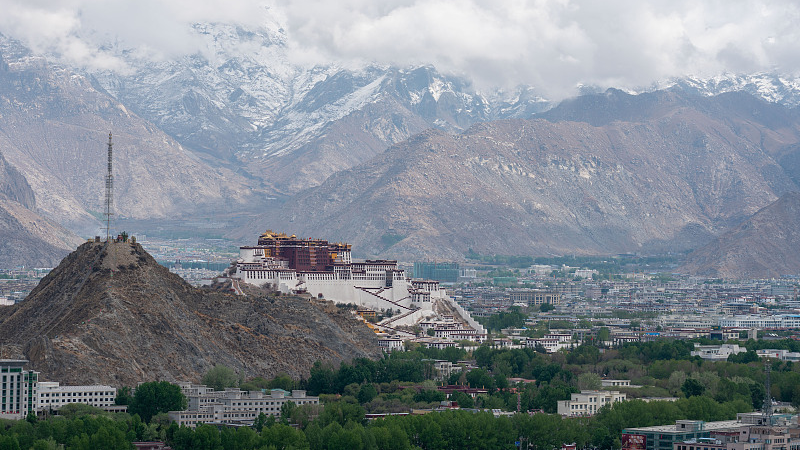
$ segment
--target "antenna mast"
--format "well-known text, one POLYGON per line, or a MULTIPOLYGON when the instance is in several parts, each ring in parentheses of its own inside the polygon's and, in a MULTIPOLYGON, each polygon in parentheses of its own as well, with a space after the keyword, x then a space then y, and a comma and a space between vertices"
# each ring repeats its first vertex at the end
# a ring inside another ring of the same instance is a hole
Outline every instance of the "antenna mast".
POLYGON ((110 224, 113 213, 112 209, 113 203, 113 183, 112 160, 112 134, 109 132, 108 147, 108 163, 107 161, 108 168, 105 183, 105 203, 106 211, 105 209, 106 223, 106 242, 110 242, 110 224))
POLYGON ((763 411, 762 412, 767 425, 772 426, 772 417, 773 413, 771 393, 771 382, 770 377, 771 367, 769 363, 765 363, 765 395, 763 407, 763 411))

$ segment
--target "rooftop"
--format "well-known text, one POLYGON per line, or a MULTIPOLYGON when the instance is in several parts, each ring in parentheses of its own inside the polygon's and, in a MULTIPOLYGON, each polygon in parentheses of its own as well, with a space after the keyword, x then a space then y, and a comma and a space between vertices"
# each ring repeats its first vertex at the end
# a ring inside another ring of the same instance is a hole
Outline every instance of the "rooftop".
POLYGON ((8 359, 0 359, 0 365, 24 365, 28 363, 30 361, 26 360, 8 359))
MULTIPOLYGON (((677 432, 684 433, 688 431, 677 429, 676 424, 671 424, 669 425, 654 426, 648 427, 626 428, 622 431, 628 433, 633 432, 677 432)), ((723 429, 740 427, 746 425, 736 420, 707 422, 702 424, 702 431, 720 430, 723 429)))

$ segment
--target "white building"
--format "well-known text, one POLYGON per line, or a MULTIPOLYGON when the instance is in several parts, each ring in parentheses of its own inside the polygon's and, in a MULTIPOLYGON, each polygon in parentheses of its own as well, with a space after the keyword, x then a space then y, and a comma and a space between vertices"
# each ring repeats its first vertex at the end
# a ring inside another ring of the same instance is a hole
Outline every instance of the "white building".
POLYGON ((262 413, 268 416, 279 416, 284 403, 291 402, 298 406, 319 404, 319 397, 307 396, 305 390, 294 390, 290 392, 280 389, 273 389, 267 392, 257 391, 243 391, 233 388, 222 391, 216 391, 203 385, 195 385, 188 383, 178 383, 187 399, 188 403, 187 409, 183 411, 169 411, 168 416, 180 426, 184 425, 193 428, 202 423, 210 423, 252 425, 257 417, 262 413))
POLYGON ((458 344, 453 341, 449 341, 433 340, 431 341, 425 341, 424 344, 426 348, 435 348, 441 350, 452 347, 456 347, 458 344))
POLYGON ((555 339, 560 343, 568 343, 572 341, 574 336, 570 333, 549 333, 544 336, 545 339, 555 339))
POLYGON ((463 320, 482 335, 486 333, 485 328, 479 324, 456 302, 449 297, 438 281, 409 279, 394 260, 368 260, 361 262, 353 262, 350 253, 350 246, 346 244, 330 244, 326 241, 299 239, 294 236, 265 232, 259 240, 260 245, 241 247, 234 277, 253 285, 262 286, 268 285, 283 293, 306 293, 338 303, 351 304, 377 311, 390 311, 393 316, 383 320, 380 324, 386 326, 413 325, 427 318, 435 317, 434 304, 444 302, 450 310, 456 311, 463 320))
POLYGON ((756 328, 760 329, 789 328, 795 329, 800 327, 800 315, 794 314, 785 314, 783 315, 739 315, 724 317, 719 320, 719 326, 723 328, 756 328))
POLYGON ((0 418, 7 419, 24 419, 27 414, 36 410, 37 403, 38 379, 39 372, 23 369, 28 360, 18 360, 2 359, 0 363, 0 387, 2 387, 2 397, 0 397, 0 418))
POLYGON ((541 276, 546 276, 553 272, 553 267, 549 265, 532 265, 528 270, 529 273, 541 276))
POLYGON ((38 411, 49 410, 58 410, 64 405, 72 403, 78 403, 85 404, 104 409, 114 405, 117 392, 116 388, 109 386, 100 385, 82 386, 60 386, 58 382, 39 382, 37 408, 38 411))
POLYGON ((438 281, 421 281, 413 284, 398 267, 396 261, 382 260, 368 260, 361 262, 352 262, 349 250, 339 251, 327 270, 305 271, 293 269, 289 261, 278 257, 268 256, 271 250, 265 246, 245 246, 240 248, 240 255, 236 265, 236 277, 250 284, 261 286, 269 284, 275 289, 283 293, 308 293, 315 297, 321 297, 339 303, 351 303, 378 311, 385 310, 404 312, 417 308, 431 310, 431 300, 446 294, 440 289, 438 281))
POLYGON ((558 401, 557 413, 565 417, 586 416, 590 416, 594 414, 603 406, 626 400, 626 394, 615 391, 584 390, 579 393, 571 393, 571 400, 558 401))
POLYGON ((472 268, 461 268, 459 272, 459 278, 462 278, 473 279, 477 278, 477 270, 472 268))
POLYGON ((773 358, 778 359, 784 361, 800 361, 800 352, 790 352, 789 350, 781 349, 763 349, 759 350, 756 350, 757 355, 762 358, 773 358))
POLYGON ((404 348, 404 343, 403 339, 396 337, 383 337, 378 339, 378 343, 379 347, 388 353, 400 350, 401 352, 404 348))
POLYGON ((592 279, 594 274, 597 274, 597 270, 591 269, 577 269, 574 275, 583 279, 592 279))
POLYGON ((736 344, 708 345, 703 345, 695 344, 695 350, 690 353, 691 356, 698 356, 704 359, 708 360, 725 361, 732 354, 736 354, 747 351, 736 344))
POLYGON ((534 338, 526 340, 526 346, 531 348, 535 348, 539 346, 543 347, 547 353, 554 353, 562 349, 567 349, 575 345, 574 343, 567 341, 562 341, 557 338, 534 338))
POLYGON ((602 387, 631 387, 630 380, 614 379, 603 379, 601 381, 602 387))
POLYGON ((448 380, 452 373, 461 371, 461 368, 458 366, 454 366, 451 361, 443 360, 436 360, 433 365, 435 370, 437 374, 437 379, 444 381, 448 380))

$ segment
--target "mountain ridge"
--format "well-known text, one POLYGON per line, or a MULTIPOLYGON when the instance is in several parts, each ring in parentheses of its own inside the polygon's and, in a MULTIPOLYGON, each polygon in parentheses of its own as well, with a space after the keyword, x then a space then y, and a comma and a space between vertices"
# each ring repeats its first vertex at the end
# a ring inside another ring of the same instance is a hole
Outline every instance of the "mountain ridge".
POLYGON ((739 279, 758 278, 779 278, 785 275, 795 275, 800 273, 800 255, 797 251, 800 246, 800 229, 797 224, 800 223, 800 191, 786 193, 774 202, 764 207, 740 224, 724 233, 705 246, 696 250, 688 255, 685 263, 677 270, 694 275, 739 279))
POLYGON ((151 124, 129 112, 125 106, 103 92, 96 90, 88 78, 33 54, 17 42, 0 36, 0 57, 6 63, 0 73, 0 103, 5 105, 0 120, 0 146, 7 161, 24 176, 34 193, 37 212, 84 236, 94 236, 100 227, 98 217, 104 209, 104 181, 106 170, 106 142, 111 131, 114 138, 115 212, 119 217, 141 218, 178 217, 211 208, 234 209, 257 203, 254 198, 259 186, 250 187, 244 178, 223 168, 209 166, 151 124))
MULTIPOLYGON (((353 243, 355 251, 377 257, 461 259, 468 248, 481 253, 523 254, 609 254, 636 251, 676 251, 696 248, 798 186, 771 155, 800 142, 800 122, 795 122, 794 113, 782 108, 789 127, 770 128, 770 123, 732 120, 745 113, 728 104, 729 116, 716 117, 691 104, 695 102, 713 110, 721 99, 697 97, 682 91, 672 95, 665 114, 635 122, 615 121, 598 127, 585 122, 516 119, 479 123, 459 135, 429 129, 393 147, 366 163, 335 174, 317 188, 309 189, 253 222, 247 231, 251 236, 265 226, 311 236, 323 235, 353 243)), ((647 97, 630 96, 631 101, 648 101, 647 97)))

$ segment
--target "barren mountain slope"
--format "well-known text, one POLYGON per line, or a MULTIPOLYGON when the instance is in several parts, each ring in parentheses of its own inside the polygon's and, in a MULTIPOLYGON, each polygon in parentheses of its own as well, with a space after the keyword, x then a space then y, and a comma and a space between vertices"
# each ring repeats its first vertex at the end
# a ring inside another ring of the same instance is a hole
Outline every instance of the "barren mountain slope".
POLYGON ((760 210, 742 224, 723 234, 707 245, 691 253, 680 270, 691 274, 716 277, 733 278, 775 278, 785 275, 800 275, 800 193, 792 192, 783 195, 780 199, 760 210))
POLYGON ((67 254, 81 243, 82 239, 60 226, 40 216, 18 203, 0 195, 0 268, 14 268, 21 265, 28 267, 53 267, 67 254))
POLYGON ((34 193, 23 176, 7 163, 0 151, 0 268, 11 268, 21 265, 29 267, 53 267, 68 253, 81 243, 81 239, 58 225, 34 213, 35 206, 34 193))
POLYGON ((0 106, 0 148, 8 161, 22 173, 32 188, 39 211, 71 229, 85 235, 93 235, 98 227, 96 218, 103 209, 104 178, 106 170, 106 145, 109 131, 114 134, 115 211, 122 216, 137 218, 157 218, 174 217, 211 207, 234 207, 245 204, 253 192, 240 175, 207 166, 154 126, 133 114, 106 93, 93 87, 90 80, 71 71, 48 63, 44 58, 31 56, 25 48, 0 36, 0 106))
POLYGON ((375 336, 365 325, 330 304, 293 297, 239 296, 194 288, 159 264, 137 244, 121 243, 85 243, 61 262, 22 303, 0 310, 0 340, 3 357, 23 357, 31 361, 31 367, 42 372, 45 379, 78 384, 107 383, 117 386, 158 379, 199 381, 201 375, 215 364, 224 364, 247 376, 272 376, 282 372, 295 376, 305 376, 315 360, 336 362, 362 356, 374 357, 380 354, 375 336))
POLYGON ((746 123, 747 127, 727 116, 712 115, 691 103, 705 104, 703 99, 686 98, 680 94, 660 100, 660 114, 637 121, 614 121, 596 126, 584 122, 533 120, 508 120, 478 124, 458 136, 430 130, 393 147, 367 163, 332 176, 318 188, 307 190, 276 211, 268 212, 245 232, 252 234, 267 227, 309 236, 323 236, 352 242, 357 253, 405 258, 460 258, 469 248, 482 253, 529 254, 604 254, 644 250, 676 250, 697 248, 731 225, 735 225, 782 194, 798 188, 767 150, 751 138, 750 129, 768 142, 782 139, 781 146, 797 144, 799 126, 787 112, 785 126, 775 130, 755 120, 746 123))
POLYGON ((287 28, 271 10, 264 10, 261 25, 248 27, 229 23, 197 23, 187 30, 203 47, 195 53, 158 61, 141 58, 142 54, 109 44, 117 56, 133 68, 131 72, 97 71, 91 76, 129 110, 154 123, 188 149, 207 161, 246 172, 265 183, 276 196, 291 195, 305 188, 317 185, 334 172, 364 162, 387 147, 429 127, 451 130, 463 130, 477 121, 520 116, 545 109, 549 104, 526 89, 486 97, 466 80, 442 74, 430 66, 404 68, 369 65, 346 69, 327 63, 309 68, 297 64, 288 43, 287 28))

